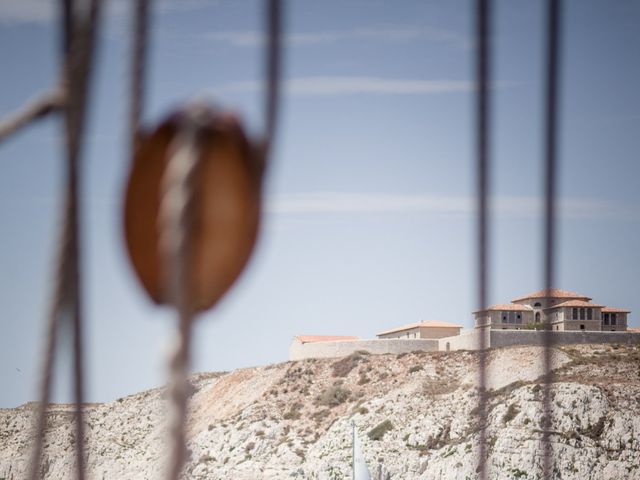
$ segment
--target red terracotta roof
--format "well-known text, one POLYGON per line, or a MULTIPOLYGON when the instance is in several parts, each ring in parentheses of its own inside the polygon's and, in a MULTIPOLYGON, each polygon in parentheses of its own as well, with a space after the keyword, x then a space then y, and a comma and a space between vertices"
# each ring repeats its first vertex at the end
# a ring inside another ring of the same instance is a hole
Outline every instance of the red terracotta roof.
POLYGON ((520 301, 528 299, 545 298, 551 297, 552 298, 582 299, 591 300, 591 298, 577 293, 560 289, 554 288, 546 289, 531 293, 527 295, 519 297, 513 300, 513 302, 520 301))
POLYGON ((602 310, 602 312, 609 313, 631 313, 631 311, 630 310, 612 307, 604 307, 602 310))
POLYGON ((426 321, 417 322, 409 324, 380 332, 376 334, 378 336, 396 332, 408 330, 416 328, 462 328, 462 326, 460 325, 442 321, 434 320, 424 320, 426 321))
POLYGON ((634 327, 630 328, 627 328, 627 331, 630 332, 640 332, 640 328, 634 327))
POLYGON ((310 335, 300 335, 294 337, 302 343, 324 342, 329 341, 348 341, 359 340, 359 337, 355 336, 344 336, 310 335))
POLYGON ((532 307, 527 305, 511 304, 497 304, 487 308, 483 310, 479 310, 472 313, 478 313, 486 311, 533 311, 532 307))
POLYGON ((604 305, 596 304, 581 300, 570 300, 554 305, 547 308, 551 309, 559 307, 592 307, 596 308, 600 307, 604 307, 604 305))

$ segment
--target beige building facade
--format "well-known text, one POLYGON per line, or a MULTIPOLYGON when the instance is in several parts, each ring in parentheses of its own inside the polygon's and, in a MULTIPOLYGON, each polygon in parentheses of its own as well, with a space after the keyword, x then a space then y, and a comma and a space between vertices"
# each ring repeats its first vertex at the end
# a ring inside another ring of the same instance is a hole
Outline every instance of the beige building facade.
POLYGON ((378 339, 436 339, 459 335, 462 327, 463 326, 447 322, 432 320, 427 320, 398 327, 375 334, 378 339))
POLYGON ((550 289, 536 292, 515 299, 509 304, 500 304, 474 312, 476 328, 509 329, 542 328, 550 328, 556 331, 626 331, 629 310, 611 307, 592 302, 591 298, 580 294, 559 289, 550 289))

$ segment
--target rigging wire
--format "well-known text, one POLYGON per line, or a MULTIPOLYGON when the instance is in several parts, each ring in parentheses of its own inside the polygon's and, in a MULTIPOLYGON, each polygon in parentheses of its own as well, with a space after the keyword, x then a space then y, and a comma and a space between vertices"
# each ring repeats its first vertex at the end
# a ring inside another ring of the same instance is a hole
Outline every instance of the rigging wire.
MULTIPOLYGON (((169 266, 168 290, 172 305, 176 308, 178 315, 178 333, 174 350, 170 360, 170 392, 171 406, 169 423, 171 447, 167 476, 168 480, 178 480, 186 459, 186 444, 185 429, 189 391, 188 373, 190 364, 191 332, 195 313, 192 309, 188 297, 188 285, 190 260, 188 247, 192 220, 190 209, 194 194, 193 180, 200 154, 199 122, 196 115, 186 118, 174 145, 175 149, 169 159, 161 204, 160 227, 164 264, 169 266)), ((265 120, 265 130, 261 153, 263 162, 268 163, 275 134, 278 114, 281 62, 281 44, 280 40, 281 20, 281 0, 268 0, 266 17, 265 120)), ((136 52, 133 63, 132 98, 134 102, 131 117, 131 125, 138 133, 143 83, 142 65, 144 61, 144 35, 136 32, 136 52)), ((137 15, 146 16, 149 12, 138 4, 137 15)), ((131 147, 135 147, 135 136, 131 147)))
POLYGON ((46 427, 46 415, 51 392, 52 370, 55 357, 57 333, 65 323, 71 328, 72 336, 74 393, 75 458, 77 480, 84 480, 84 427, 82 411, 84 396, 81 278, 80 247, 80 217, 79 192, 81 161, 90 75, 94 61, 94 47, 101 4, 100 0, 90 0, 82 11, 73 0, 61 0, 63 39, 62 46, 63 80, 65 91, 72 92, 66 99, 64 114, 64 135, 67 163, 63 221, 52 300, 47 322, 47 332, 40 390, 40 399, 35 419, 35 435, 29 479, 35 480, 39 477, 40 460, 46 427))
POLYGON ((268 0, 268 5, 265 17, 267 21, 266 26, 267 46, 266 50, 265 83, 266 98, 265 99, 265 123, 264 154, 265 160, 269 158, 276 131, 279 103, 280 105, 280 79, 282 66, 281 51, 281 25, 282 21, 281 4, 281 0, 268 0))
POLYGON ((132 52, 130 68, 131 77, 130 80, 130 102, 128 132, 130 139, 129 151, 133 157, 140 133, 140 125, 144 110, 146 75, 147 59, 148 53, 149 9, 149 0, 137 0, 133 5, 132 38, 132 52))
MULTIPOLYGON (((489 42, 490 36, 491 4, 490 0, 477 0, 476 7, 476 31, 477 49, 475 70, 476 80, 476 156, 477 232, 477 300, 480 310, 487 308, 489 271, 488 254, 488 234, 489 212, 488 208, 490 159, 489 155, 490 123, 490 95, 489 88, 491 60, 491 54, 489 42)), ((487 468, 486 464, 487 450, 486 445, 487 399, 486 385, 487 381, 487 331, 491 325, 479 328, 479 393, 478 415, 480 423, 478 464, 477 471, 481 480, 487 479, 487 468)))
POLYGON ((195 313, 192 308, 189 289, 191 274, 190 236, 193 222, 191 207, 194 199, 194 178, 201 152, 199 142, 200 128, 197 117, 189 116, 183 120, 178 137, 174 140, 163 184, 163 190, 160 208, 159 226, 161 234, 160 243, 163 260, 163 264, 167 266, 166 289, 169 296, 169 303, 176 308, 178 316, 178 334, 170 362, 169 394, 170 398, 169 427, 171 450, 167 478, 171 480, 178 480, 186 459, 186 440, 185 431, 189 390, 188 374, 190 362, 191 330, 195 313))
MULTIPOLYGON (((547 0, 547 21, 545 83, 544 174, 544 265, 544 283, 548 296, 555 283, 555 257, 557 190, 557 178, 558 126, 560 93, 559 89, 560 81, 560 45, 562 4, 560 0, 547 0)), ((550 439, 550 435, 552 411, 551 399, 552 353, 553 340, 550 319, 547 319, 547 324, 543 332, 543 376, 544 380, 543 397, 542 441, 543 453, 543 478, 550 478, 552 471, 553 448, 550 439)))

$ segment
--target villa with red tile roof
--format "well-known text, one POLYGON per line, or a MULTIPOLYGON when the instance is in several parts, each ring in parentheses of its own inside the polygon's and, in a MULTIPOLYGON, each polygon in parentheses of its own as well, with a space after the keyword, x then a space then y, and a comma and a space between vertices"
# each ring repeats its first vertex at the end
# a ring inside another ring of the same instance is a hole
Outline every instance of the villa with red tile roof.
POLYGON ((532 293, 515 299, 509 304, 499 304, 474 312, 476 328, 509 329, 538 328, 548 324, 552 330, 561 331, 627 331, 627 317, 630 311, 625 309, 610 307, 592 302, 592 298, 573 292, 553 288, 532 293))

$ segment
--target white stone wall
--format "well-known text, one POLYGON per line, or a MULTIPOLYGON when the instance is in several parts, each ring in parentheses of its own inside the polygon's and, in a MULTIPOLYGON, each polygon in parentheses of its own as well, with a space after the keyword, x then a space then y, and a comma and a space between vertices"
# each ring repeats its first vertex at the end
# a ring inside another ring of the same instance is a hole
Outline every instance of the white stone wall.
POLYGON ((485 337, 485 345, 489 347, 489 328, 484 328, 482 329, 471 329, 462 331, 460 335, 449 337, 439 339, 439 350, 443 351, 466 350, 477 350, 480 348, 481 334, 484 333, 485 337))
MULTIPOLYGON (((372 354, 390 354, 409 353, 417 350, 430 351, 479 350, 481 335, 485 334, 485 345, 489 348, 494 348, 519 345, 544 345, 544 332, 533 330, 504 330, 484 328, 464 330, 460 335, 438 339, 386 339, 320 342, 302 343, 295 338, 291 344, 289 351, 289 360, 299 360, 307 358, 333 358, 347 356, 360 350, 366 351, 372 354)), ((562 345, 567 344, 628 343, 635 343, 640 342, 640 332, 582 331, 552 331, 552 340, 554 344, 562 345)))
MULTIPOLYGON (((554 344, 623 343, 633 343, 640 342, 640 333, 632 332, 612 332, 590 331, 552 331, 552 340, 554 344)), ((491 347, 498 347, 518 345, 543 345, 544 332, 532 330, 491 330, 491 347)))
POLYGON ((439 340, 435 339, 408 339, 387 339, 365 340, 341 341, 318 342, 302 343, 296 339, 292 341, 289 351, 289 360, 299 360, 307 358, 330 358, 347 356, 357 351, 362 350, 366 351, 372 354, 390 354, 409 353, 417 350, 430 351, 437 351, 439 347, 439 340))

